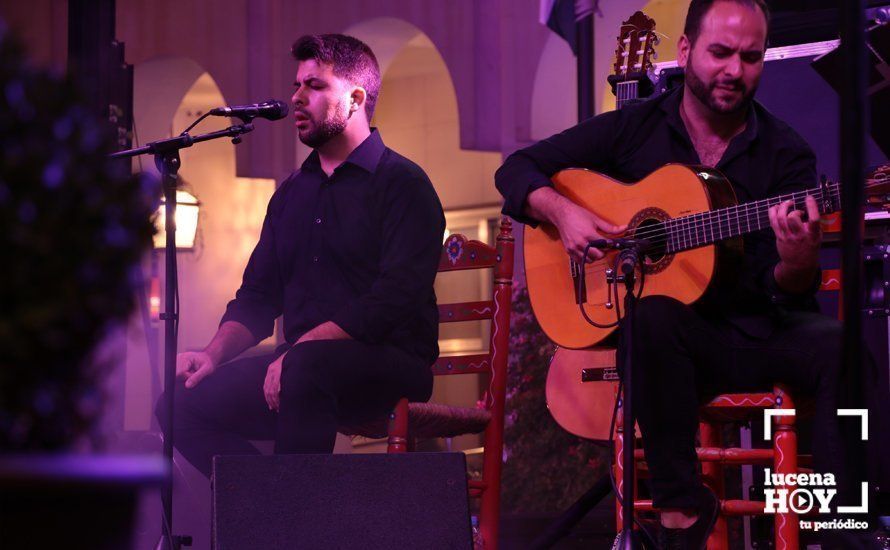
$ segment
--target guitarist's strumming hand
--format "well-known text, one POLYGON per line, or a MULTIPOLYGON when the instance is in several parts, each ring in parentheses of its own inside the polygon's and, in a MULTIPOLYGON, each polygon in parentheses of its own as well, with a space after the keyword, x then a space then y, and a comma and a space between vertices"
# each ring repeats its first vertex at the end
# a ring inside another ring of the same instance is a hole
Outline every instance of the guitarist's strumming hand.
MULTIPOLYGON (((626 230, 627 225, 619 226, 610 223, 564 197, 550 187, 542 187, 530 193, 527 198, 527 211, 533 218, 550 223, 556 227, 566 251, 575 262, 581 262, 587 244, 591 241, 618 236, 626 230)), ((605 252, 591 247, 587 258, 588 262, 602 258, 605 252)))
POLYGON ((791 200, 769 208, 770 224, 776 235, 776 244, 780 260, 774 271, 775 280, 781 289, 793 293, 803 292, 811 288, 818 266, 818 256, 822 238, 819 212, 815 199, 811 196, 806 196, 807 221, 803 219, 804 213, 799 210, 788 211, 793 207, 791 200))

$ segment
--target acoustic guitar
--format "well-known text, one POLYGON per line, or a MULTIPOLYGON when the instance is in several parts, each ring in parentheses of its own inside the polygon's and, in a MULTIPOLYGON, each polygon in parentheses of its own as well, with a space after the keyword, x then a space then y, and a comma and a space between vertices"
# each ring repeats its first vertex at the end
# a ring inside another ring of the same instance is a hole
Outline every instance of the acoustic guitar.
MULTIPOLYGON (((805 209, 805 197, 813 194, 822 214, 836 211, 840 203, 837 183, 825 183, 814 189, 739 205, 730 182, 718 171, 706 167, 671 164, 657 170, 639 182, 625 183, 588 170, 572 168, 561 171, 551 178, 556 191, 609 223, 628 226, 624 237, 647 242, 641 269, 644 277, 641 295, 667 295, 687 304, 693 303, 703 295, 710 285, 733 273, 742 254, 742 235, 769 228, 768 209, 783 201, 792 200, 796 209, 805 209)), ((615 271, 617 251, 608 251, 601 260, 580 264, 572 261, 563 246, 557 229, 552 224, 542 223, 536 229, 525 225, 523 246, 526 278, 532 309, 545 334, 562 348, 581 349, 596 345, 614 331, 625 292, 623 285, 609 283, 609 270, 615 271)), ((642 84, 649 81, 646 74, 654 57, 654 22, 640 11, 623 23, 618 40, 614 74, 608 80, 615 86, 619 107, 636 95, 642 84)))
MULTIPOLYGON (((604 440, 609 438, 609 430, 618 378, 614 348, 567 349, 559 347, 551 360, 547 376, 546 396, 548 408, 555 421, 567 431, 584 438, 604 440)), ((644 269, 654 271, 651 278, 660 281, 665 277, 674 277, 674 282, 664 279, 663 293, 677 297, 681 291, 688 292, 687 299, 691 300, 707 286, 706 276, 720 267, 720 247, 713 244, 672 253, 670 251, 696 245, 698 240, 718 239, 722 234, 729 242, 738 238, 733 235, 769 225, 764 209, 786 197, 777 198, 715 211, 711 210, 672 219, 667 223, 678 231, 665 247, 665 254, 659 258, 651 257, 644 269), (661 273, 659 262, 672 263, 661 273)), ((870 204, 890 205, 890 165, 884 165, 872 172, 866 180, 865 194, 870 204)), ((824 183, 815 194, 820 208, 825 214, 839 207, 839 184, 824 183)), ((562 277, 562 284, 571 286, 567 272, 568 257, 561 248, 561 274, 552 277, 562 277)), ((802 208, 801 201, 806 193, 794 193, 795 207, 802 208)), ((577 304, 565 309, 565 316, 578 315, 577 304)), ((592 173, 581 173, 582 178, 604 178, 592 173)), ((668 168, 689 173, 693 169, 677 166, 668 168)), ((570 302, 575 295, 567 291, 562 299, 570 302)), ((602 183, 608 186, 621 185, 606 179, 602 183)), ((532 283, 536 276, 529 278, 529 290, 540 281, 532 283)), ((594 329, 585 323, 582 330, 586 332, 594 329)), ((637 225, 636 234, 646 231, 637 225)), ((556 244, 550 253, 557 255, 556 244)), ((661 169, 644 182, 659 174, 661 169)), ((588 294, 593 294, 588 283, 588 294)), ((653 283, 647 279, 646 286, 653 283)), ((533 300, 539 299, 532 293, 533 300)))
MULTIPOLYGON (((793 201, 793 209, 806 210, 805 199, 809 194, 814 197, 821 213, 835 212, 841 206, 838 183, 825 182, 816 188, 738 205, 730 182, 717 171, 706 167, 666 165, 637 183, 623 183, 591 171, 580 169, 563 170, 553 177, 554 187, 561 194, 610 223, 628 226, 625 237, 647 241, 649 245, 644 254, 642 269, 645 278, 641 295, 667 295, 689 305, 699 299, 711 284, 725 276, 731 277, 742 256, 741 236, 770 227, 768 209, 784 201, 793 201)), ((539 323, 549 338, 562 347, 578 349, 596 345, 615 329, 616 305, 624 302, 624 286, 607 284, 606 270, 613 269, 617 252, 609 250, 602 259, 580 265, 572 261, 565 250, 555 226, 542 224, 535 228, 526 227, 524 235, 525 268, 531 305, 539 323), (589 318, 601 327, 593 326, 584 318, 581 307, 589 318), (584 284, 579 293, 578 280, 583 271, 584 284)))
MULTIPOLYGON (((548 368, 545 392, 547 407, 555 421, 567 431, 581 437, 594 440, 605 440, 610 438, 610 424, 619 378, 616 367, 616 350, 612 348, 597 348, 578 350, 557 348, 548 368)), ((655 21, 638 10, 620 26, 612 74, 608 79, 616 98, 616 109, 620 109, 650 95, 654 90, 647 73, 651 68, 651 59, 655 58, 654 46, 658 44, 658 38, 655 32, 655 21)), ((577 276, 577 266, 573 266, 573 273, 577 276)))

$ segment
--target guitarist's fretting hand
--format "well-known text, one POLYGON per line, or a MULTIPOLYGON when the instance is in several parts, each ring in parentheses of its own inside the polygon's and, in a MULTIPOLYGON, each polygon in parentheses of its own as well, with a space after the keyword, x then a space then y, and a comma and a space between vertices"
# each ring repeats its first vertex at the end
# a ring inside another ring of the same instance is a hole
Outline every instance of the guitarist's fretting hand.
MULTIPOLYGON (((577 262, 581 261, 586 247, 589 242, 594 240, 619 236, 626 230, 627 225, 617 226, 603 220, 596 215, 570 201, 550 187, 542 187, 529 194, 527 198, 527 212, 536 219, 550 223, 556 227, 565 248, 570 257, 577 262)), ((605 252, 591 247, 587 260, 589 262, 603 257, 605 252)))
POLYGON ((780 261, 773 272, 776 282, 783 290, 794 293, 803 292, 811 288, 818 266, 818 255, 822 237, 819 212, 815 199, 811 196, 806 196, 807 221, 803 221, 803 212, 799 210, 788 211, 792 206, 791 200, 769 208, 770 224, 776 235, 776 243, 780 261))

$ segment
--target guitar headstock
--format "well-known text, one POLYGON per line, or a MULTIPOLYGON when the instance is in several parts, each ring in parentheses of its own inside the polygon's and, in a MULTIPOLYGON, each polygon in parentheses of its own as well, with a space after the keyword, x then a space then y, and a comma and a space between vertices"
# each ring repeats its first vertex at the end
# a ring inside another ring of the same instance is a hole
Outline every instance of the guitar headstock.
POLYGON ((614 73, 618 81, 639 80, 645 76, 652 68, 652 60, 657 58, 653 47, 660 41, 655 33, 655 21, 638 10, 627 20, 622 23, 619 33, 614 66, 614 73))

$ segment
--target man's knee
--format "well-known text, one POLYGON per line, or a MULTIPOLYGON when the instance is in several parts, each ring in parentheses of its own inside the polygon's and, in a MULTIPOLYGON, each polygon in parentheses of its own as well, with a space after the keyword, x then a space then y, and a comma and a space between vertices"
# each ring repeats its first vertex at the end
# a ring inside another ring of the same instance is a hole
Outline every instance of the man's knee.
POLYGON ((817 374, 820 386, 834 386, 838 383, 841 372, 841 367, 843 363, 842 352, 843 326, 841 322, 833 318, 825 317, 820 319, 810 328, 807 340, 810 346, 811 356, 815 363, 813 367, 817 374))
POLYGON ((314 341, 295 345, 286 353, 283 363, 283 370, 288 371, 292 371, 297 370, 303 372, 311 372, 322 368, 327 361, 330 351, 331 341, 314 341))
POLYGON ((689 306, 671 297, 659 295, 642 297, 637 303, 635 311, 635 328, 647 336, 663 333, 675 328, 679 328, 683 325, 681 321, 688 312, 689 306))
MULTIPOLYGON (((173 408, 175 412, 174 419, 178 425, 183 418, 183 415, 189 415, 188 400, 188 391, 182 382, 177 381, 174 396, 173 408)), ((168 411, 167 392, 162 392, 155 405, 155 416, 159 422, 160 428, 166 432, 166 427, 169 420, 168 411)))
POLYGON ((327 362, 327 346, 316 342, 309 342, 298 344, 289 350, 284 358, 281 376, 281 394, 296 397, 309 392, 316 392, 324 386, 323 382, 325 373, 325 366, 327 362))

